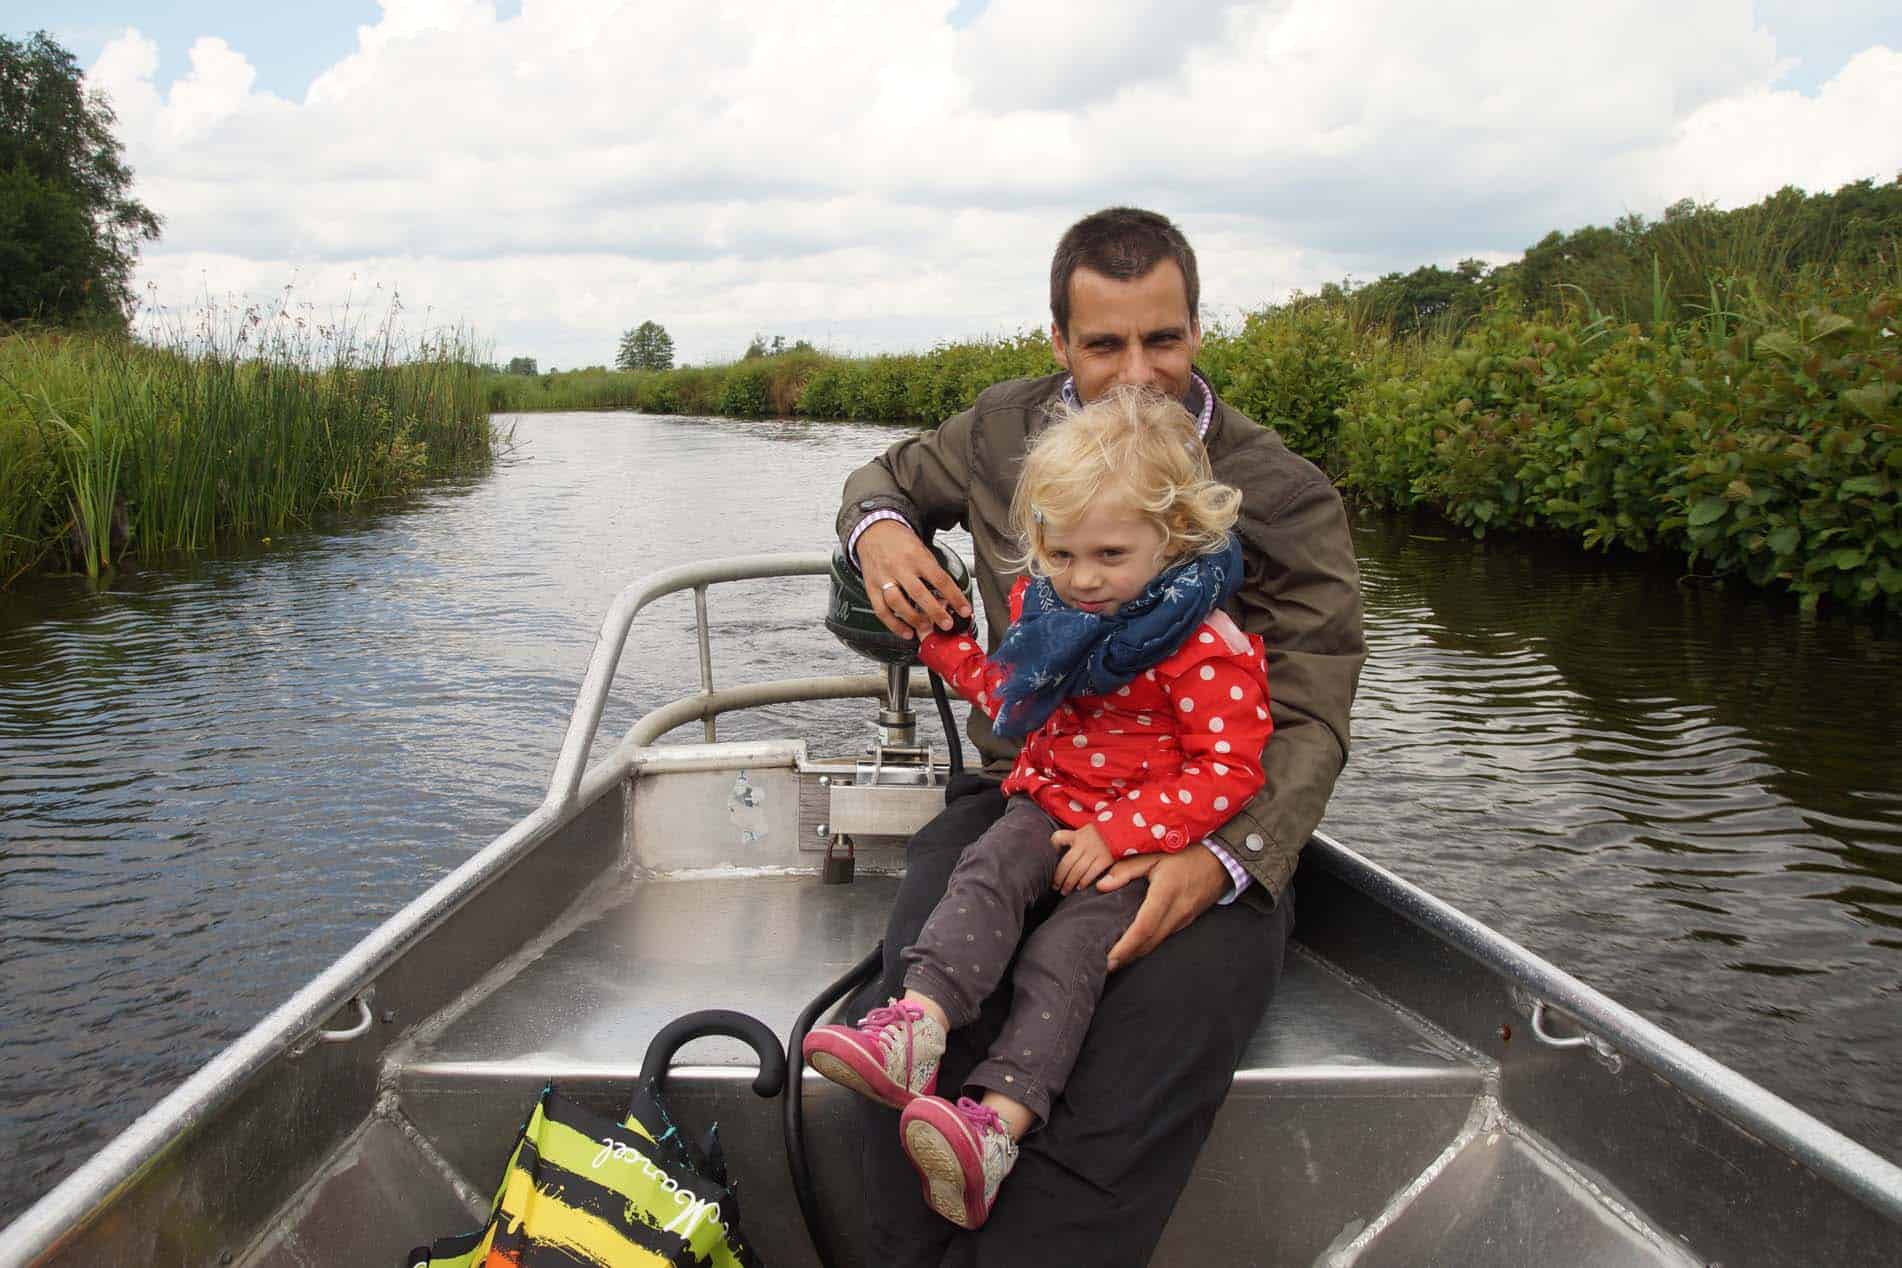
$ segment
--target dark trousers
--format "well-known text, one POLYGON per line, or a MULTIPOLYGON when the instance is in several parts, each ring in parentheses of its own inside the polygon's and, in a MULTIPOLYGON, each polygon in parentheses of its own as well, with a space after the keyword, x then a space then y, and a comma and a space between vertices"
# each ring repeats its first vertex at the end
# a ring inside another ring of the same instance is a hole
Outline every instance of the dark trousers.
MULTIPOLYGON (((1156 1245, 1280 975, 1293 907, 1290 895, 1268 913, 1242 902, 1213 908, 1145 956, 1108 977, 1077 1062, 1044 1127, 1030 1134, 985 1226, 971 1233, 955 1228, 924 1206, 917 1177, 900 1148, 896 1112, 860 1099, 865 1210, 864 1261, 885 1268, 1038 1268, 1145 1264, 1156 1245)), ((887 925, 884 977, 854 1004, 853 1015, 902 991, 904 950, 913 943, 939 900, 962 851, 1002 814, 1005 802, 995 783, 972 781, 908 845, 908 867, 887 925)), ((1000 1034, 1012 1000, 1008 983, 988 998, 976 1021, 951 1033, 938 1086, 954 1095, 1000 1034)), ((1032 927, 1056 904, 1048 899, 1031 912, 1032 927)))
MULTIPOLYGON (((1107 954, 1133 919, 1148 887, 1142 880, 1106 893, 1085 887, 1060 899, 1035 930, 1024 936, 1029 912, 1049 900, 1060 852, 1050 841, 1059 825, 1028 796, 1016 796, 1004 812, 958 859, 944 896, 903 958, 910 965, 903 984, 940 1004, 953 1030, 975 1021, 1008 972, 1012 991, 1010 1015, 984 1061, 964 1079, 973 1094, 995 1090, 1029 1109, 1039 1123, 1048 1122, 1051 1101, 1062 1092, 1091 1021, 1106 978, 1107 954)), ((940 1084, 941 1094, 954 1095, 956 1090, 940 1084)))

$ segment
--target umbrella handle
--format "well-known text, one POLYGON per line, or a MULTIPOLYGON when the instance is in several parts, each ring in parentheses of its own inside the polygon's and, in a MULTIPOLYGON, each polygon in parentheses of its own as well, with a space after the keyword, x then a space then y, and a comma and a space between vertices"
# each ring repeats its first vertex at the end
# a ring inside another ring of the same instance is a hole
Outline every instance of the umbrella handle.
POLYGON ((753 1048, 760 1060, 759 1072, 752 1085, 757 1095, 767 1098, 778 1097, 784 1086, 787 1074, 786 1056, 775 1033, 760 1020, 736 1010, 698 1010, 677 1018, 666 1025, 652 1039, 641 1064, 642 1078, 659 1088, 676 1051, 691 1040, 708 1036, 725 1036, 743 1041, 753 1048))

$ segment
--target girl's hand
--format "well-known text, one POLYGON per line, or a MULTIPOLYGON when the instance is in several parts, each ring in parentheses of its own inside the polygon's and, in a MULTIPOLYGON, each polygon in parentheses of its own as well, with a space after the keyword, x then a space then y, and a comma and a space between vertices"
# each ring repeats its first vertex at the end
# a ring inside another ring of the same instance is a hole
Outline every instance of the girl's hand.
POLYGON ((1057 867, 1052 887, 1065 894, 1094 883, 1106 870, 1112 861, 1109 848, 1092 824, 1079 829, 1060 829, 1052 834, 1051 841, 1054 847, 1065 852, 1057 867))

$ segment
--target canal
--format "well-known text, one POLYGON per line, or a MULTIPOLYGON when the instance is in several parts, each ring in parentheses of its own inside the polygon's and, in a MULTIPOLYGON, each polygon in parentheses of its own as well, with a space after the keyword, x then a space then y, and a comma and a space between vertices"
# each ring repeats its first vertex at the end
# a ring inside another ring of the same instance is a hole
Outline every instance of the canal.
MULTIPOLYGON (((902 433, 887 426, 568 414, 505 419, 514 441, 488 477, 435 487, 401 505, 176 566, 125 571, 100 588, 67 577, 25 580, 0 597, 0 1209, 15 1212, 389 913, 533 807, 541 795, 602 615, 616 590, 659 567, 721 555, 826 547, 842 477, 902 433)), ((1324 827, 1882 1153, 1896 1157, 1902 1114, 1902 631, 1848 618, 1804 619, 1786 602, 1683 583, 1674 569, 1521 539, 1476 542, 1442 528, 1373 515, 1356 518, 1372 650, 1355 715, 1355 752, 1324 827)), ((712 606, 718 681, 862 670, 822 633, 823 582, 817 579, 716 590, 712 606)), ((603 728, 612 732, 697 684, 691 602, 676 596, 639 620, 603 728)), ((803 733, 835 752, 859 747, 870 715, 862 703, 785 706, 722 724, 723 738, 803 733)))

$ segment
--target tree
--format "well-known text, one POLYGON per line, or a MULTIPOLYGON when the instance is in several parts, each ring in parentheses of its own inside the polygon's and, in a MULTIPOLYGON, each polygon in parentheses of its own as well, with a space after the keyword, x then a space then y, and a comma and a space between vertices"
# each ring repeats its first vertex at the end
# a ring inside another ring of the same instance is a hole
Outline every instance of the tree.
POLYGON ((517 356, 510 359, 506 370, 507 374, 533 376, 538 374, 537 359, 533 357, 523 356, 517 356))
POLYGON ((765 357, 775 357, 791 352, 805 352, 814 351, 813 346, 806 339, 800 339, 789 344, 783 335, 774 335, 769 342, 764 335, 756 333, 743 355, 742 360, 750 360, 765 357))
POLYGON ((674 350, 673 340, 664 327, 650 319, 623 334, 616 357, 616 368, 623 370, 667 370, 673 368, 674 350))
POLYGON ((162 221, 129 195, 133 172, 121 161, 122 147, 111 131, 117 118, 101 94, 84 91, 80 70, 72 55, 42 31, 23 43, 0 35, 0 278, 0 321, 28 318, 60 322, 99 321, 122 326, 132 302, 129 280, 140 242, 158 239, 162 221))

